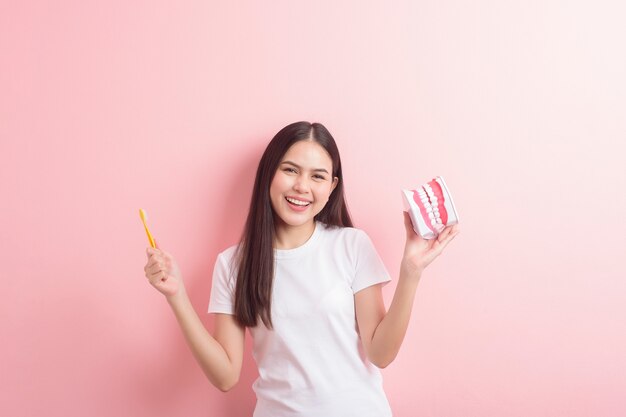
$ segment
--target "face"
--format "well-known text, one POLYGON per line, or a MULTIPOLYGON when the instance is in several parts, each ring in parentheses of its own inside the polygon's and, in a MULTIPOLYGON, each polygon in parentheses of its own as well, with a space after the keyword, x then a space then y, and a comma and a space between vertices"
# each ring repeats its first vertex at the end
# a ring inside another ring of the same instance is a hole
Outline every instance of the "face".
POLYGON ((332 177, 332 161, 329 155, 323 147, 315 142, 303 140, 292 145, 283 157, 278 167, 270 187, 270 197, 277 224, 293 226, 300 226, 314 221, 314 217, 323 209, 338 182, 338 177, 332 177))

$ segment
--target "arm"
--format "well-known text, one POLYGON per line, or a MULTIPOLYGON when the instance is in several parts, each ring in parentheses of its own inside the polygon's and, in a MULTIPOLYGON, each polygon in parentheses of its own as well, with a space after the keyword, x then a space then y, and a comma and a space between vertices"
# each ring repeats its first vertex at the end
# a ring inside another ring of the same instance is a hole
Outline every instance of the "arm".
POLYGON ((364 289, 355 294, 355 306, 359 331, 363 345, 369 360, 379 368, 384 368, 394 360, 404 339, 407 330, 419 277, 411 280, 406 273, 401 272, 392 303, 387 313, 385 309, 382 293, 382 283, 364 289))
POLYGON ((147 248, 148 262, 144 268, 146 277, 155 288, 164 295, 172 309, 195 358, 212 384, 224 392, 230 390, 238 381, 241 369, 244 346, 245 329, 237 324, 232 315, 224 314, 216 314, 214 337, 210 335, 204 327, 194 309, 186 293, 181 271, 173 255, 161 250, 157 243, 155 248, 147 248))
POLYGON ((388 312, 385 311, 381 284, 371 286, 360 291, 355 294, 355 308, 360 336, 367 355, 370 361, 379 368, 384 368, 394 360, 404 339, 411 314, 414 298, 419 281, 424 270, 443 250, 452 239, 459 233, 458 226, 446 227, 436 239, 426 240, 422 238, 413 231, 408 213, 404 211, 404 218, 406 233, 406 244, 400 270, 400 274, 393 300, 388 312))
POLYGON ((168 301, 175 315, 193 355, 212 384, 225 393, 237 384, 241 372, 245 334, 245 329, 237 324, 232 315, 224 314, 216 314, 214 337, 209 334, 201 322, 186 294, 182 293, 177 297, 167 297, 168 301))

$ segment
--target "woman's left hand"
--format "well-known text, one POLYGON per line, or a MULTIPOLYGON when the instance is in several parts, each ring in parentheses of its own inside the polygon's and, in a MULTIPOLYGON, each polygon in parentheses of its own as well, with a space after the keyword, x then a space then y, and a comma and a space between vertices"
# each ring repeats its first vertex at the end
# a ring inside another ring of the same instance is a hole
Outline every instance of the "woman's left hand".
POLYGON ((458 224, 445 227, 436 238, 427 240, 423 238, 414 231, 408 211, 404 211, 404 221, 406 232, 406 242, 401 268, 410 274, 421 274, 426 267, 438 256, 452 239, 460 232, 458 224))

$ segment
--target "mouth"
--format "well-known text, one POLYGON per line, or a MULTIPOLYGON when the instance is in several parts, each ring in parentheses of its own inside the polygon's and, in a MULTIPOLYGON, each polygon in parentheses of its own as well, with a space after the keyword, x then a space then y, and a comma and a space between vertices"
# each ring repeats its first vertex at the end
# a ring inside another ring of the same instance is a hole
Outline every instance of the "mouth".
POLYGON ((311 205, 311 201, 302 200, 290 197, 285 197, 285 201, 287 202, 289 207, 296 211, 302 211, 306 210, 307 207, 311 205))
POLYGON ((445 199, 440 184, 434 180, 413 191, 413 199, 420 209, 422 216, 426 220, 426 225, 433 231, 439 225, 446 225, 448 220, 448 214, 445 205, 445 199))

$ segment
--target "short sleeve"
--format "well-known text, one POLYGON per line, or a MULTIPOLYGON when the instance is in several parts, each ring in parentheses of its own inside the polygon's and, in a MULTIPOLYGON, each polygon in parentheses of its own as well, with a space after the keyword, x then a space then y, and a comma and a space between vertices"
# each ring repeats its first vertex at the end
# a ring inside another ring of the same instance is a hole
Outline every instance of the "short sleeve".
POLYGON ((359 229, 355 240, 356 252, 356 257, 355 274, 352 286, 353 294, 361 290, 370 286, 381 283, 387 284, 391 278, 382 260, 376 250, 369 236, 362 230, 359 229))
POLYGON ((234 285, 235 281, 228 264, 225 258, 224 253, 220 253, 217 258, 214 267, 208 312, 211 313, 217 313, 234 314, 234 285))

